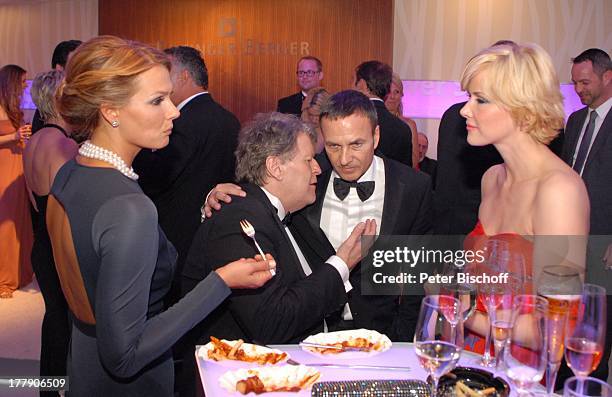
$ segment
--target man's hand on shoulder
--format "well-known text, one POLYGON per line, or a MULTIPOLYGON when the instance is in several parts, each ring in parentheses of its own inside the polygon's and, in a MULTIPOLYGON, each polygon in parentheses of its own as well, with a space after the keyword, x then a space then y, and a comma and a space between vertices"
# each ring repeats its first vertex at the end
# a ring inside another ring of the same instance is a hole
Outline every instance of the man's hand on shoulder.
POLYGON ((230 203, 232 200, 231 196, 245 197, 246 193, 240 186, 232 183, 225 183, 221 184, 217 184, 208 194, 202 207, 201 206, 202 221, 212 216, 212 210, 221 210, 221 202, 230 203))

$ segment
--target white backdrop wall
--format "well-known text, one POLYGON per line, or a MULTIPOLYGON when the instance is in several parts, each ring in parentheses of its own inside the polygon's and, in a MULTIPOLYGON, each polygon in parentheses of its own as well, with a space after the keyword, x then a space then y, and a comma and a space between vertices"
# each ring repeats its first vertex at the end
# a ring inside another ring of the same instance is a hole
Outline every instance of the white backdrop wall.
MULTIPOLYGON (((519 43, 535 42, 548 51, 554 61, 561 82, 570 82, 570 59, 587 48, 598 47, 610 53, 612 48, 612 1, 608 0, 395 0, 394 25, 393 67, 403 80, 458 80, 464 65, 476 52, 500 39, 509 39, 519 43)), ((439 120, 429 119, 417 119, 418 128, 430 136, 429 156, 435 158, 439 120)))
POLYGON ((28 71, 28 78, 32 78, 38 73, 50 69, 53 50, 60 41, 72 39, 86 40, 97 35, 98 31, 98 0, 32 0, 10 1, 0 1, 0 65, 11 64, 18 64, 28 71))

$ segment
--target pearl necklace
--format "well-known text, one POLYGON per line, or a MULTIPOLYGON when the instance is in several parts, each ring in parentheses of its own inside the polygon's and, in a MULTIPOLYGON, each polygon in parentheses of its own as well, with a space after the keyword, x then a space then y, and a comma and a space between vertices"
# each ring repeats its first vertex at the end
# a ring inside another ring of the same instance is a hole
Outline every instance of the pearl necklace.
POLYGON ((133 180, 138 180, 139 176, 134 171, 132 167, 128 167, 121 157, 112 151, 98 146, 94 144, 89 140, 87 140, 79 147, 78 153, 82 156, 88 158, 100 160, 110 164, 124 175, 133 180))

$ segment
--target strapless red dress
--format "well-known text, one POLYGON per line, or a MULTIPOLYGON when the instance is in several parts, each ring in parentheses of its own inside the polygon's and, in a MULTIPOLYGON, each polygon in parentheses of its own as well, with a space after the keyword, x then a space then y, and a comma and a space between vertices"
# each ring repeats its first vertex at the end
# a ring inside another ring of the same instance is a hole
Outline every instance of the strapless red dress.
MULTIPOLYGON (((478 221, 475 227, 467 236, 464 242, 464 249, 476 251, 484 249, 488 241, 493 240, 503 241, 507 243, 510 251, 521 253, 525 261, 525 273, 531 278, 533 266, 533 243, 520 235, 515 233, 502 233, 491 236, 487 235, 480 221, 478 221)), ((465 349, 476 353, 483 354, 485 349, 485 336, 471 331, 465 328, 465 349)), ((476 310, 486 314, 486 308, 480 296, 478 296, 476 310)), ((531 281, 528 281, 521 293, 526 294, 533 294, 533 285, 531 281)), ((492 347, 491 354, 494 354, 492 347)))

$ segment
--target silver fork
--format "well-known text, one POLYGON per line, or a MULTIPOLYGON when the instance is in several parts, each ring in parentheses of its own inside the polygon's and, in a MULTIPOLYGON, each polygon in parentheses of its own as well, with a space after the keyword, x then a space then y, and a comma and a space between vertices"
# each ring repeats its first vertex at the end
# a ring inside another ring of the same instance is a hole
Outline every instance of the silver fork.
MULTIPOLYGON (((248 220, 244 219, 240 221, 240 225, 243 231, 246 235, 252 239, 256 247, 263 259, 263 260, 267 260, 265 255, 263 251, 259 245, 255 237, 255 230, 251 223, 248 220)), ((274 269, 270 268, 269 270, 273 277, 276 274, 274 269)))

